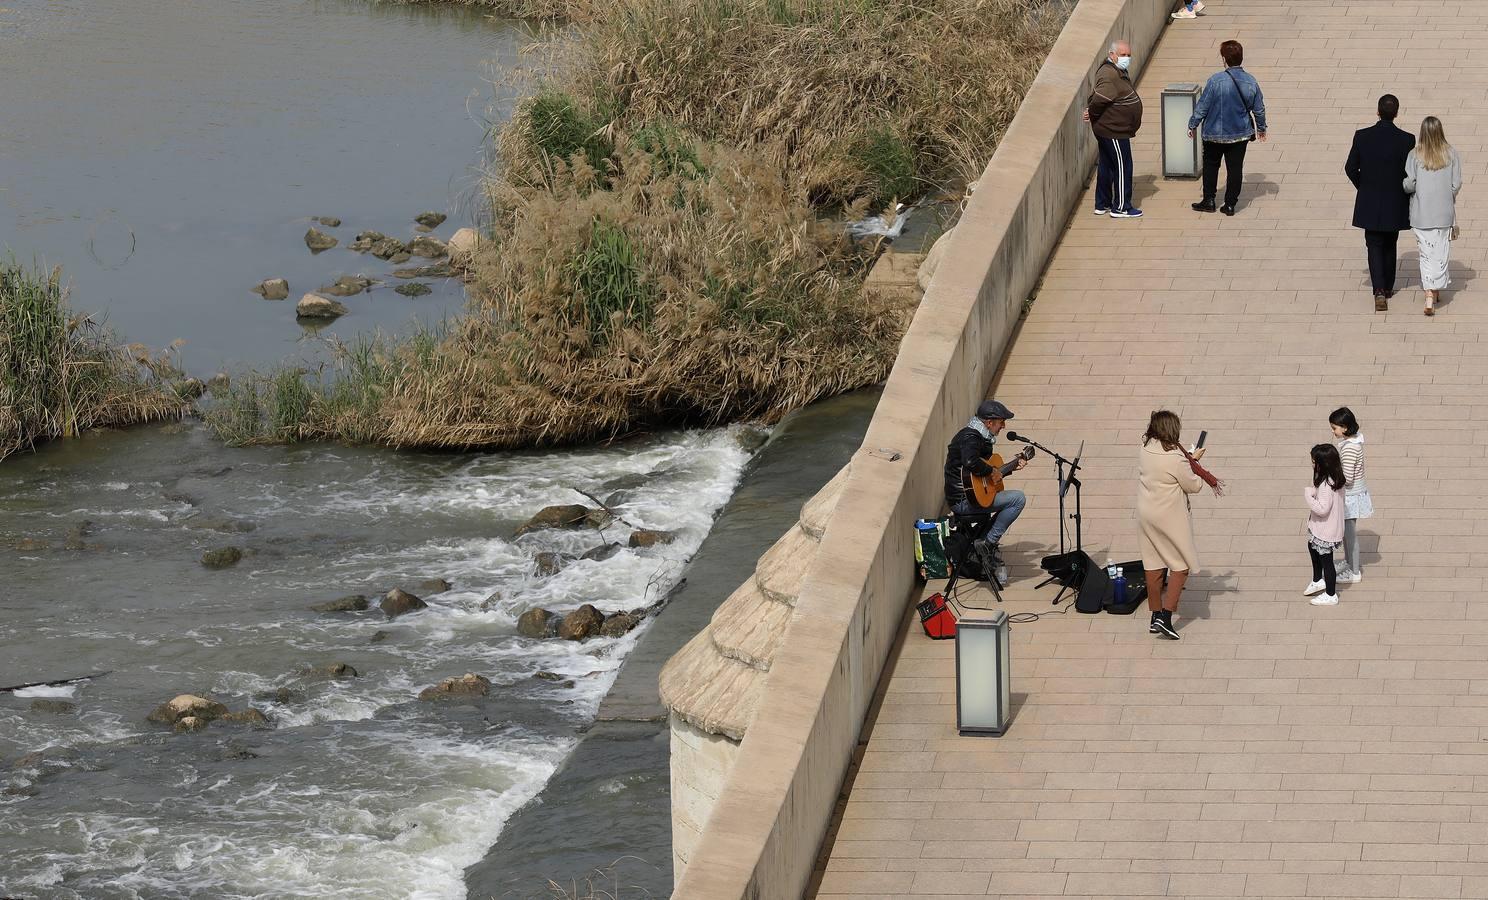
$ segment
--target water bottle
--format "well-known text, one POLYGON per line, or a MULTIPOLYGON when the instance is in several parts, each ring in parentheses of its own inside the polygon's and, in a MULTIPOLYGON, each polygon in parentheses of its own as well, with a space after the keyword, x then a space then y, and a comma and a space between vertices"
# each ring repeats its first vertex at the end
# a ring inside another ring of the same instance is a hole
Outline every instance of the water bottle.
POLYGON ((1105 569, 1108 580, 1113 582, 1117 576, 1118 567, 1111 558, 1108 558, 1105 569))
POLYGON ((1113 567, 1115 571, 1115 576, 1112 580, 1113 588, 1113 604, 1118 605, 1122 605, 1127 602, 1126 579, 1123 568, 1119 565, 1113 567))

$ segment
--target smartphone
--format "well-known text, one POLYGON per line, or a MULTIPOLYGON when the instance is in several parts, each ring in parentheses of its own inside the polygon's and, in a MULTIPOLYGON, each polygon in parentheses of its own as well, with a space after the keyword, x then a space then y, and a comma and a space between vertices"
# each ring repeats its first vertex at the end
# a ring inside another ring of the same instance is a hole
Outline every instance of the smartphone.
POLYGON ((1191 449, 1191 453, 1203 448, 1207 437, 1207 431, 1201 431, 1196 442, 1191 449))

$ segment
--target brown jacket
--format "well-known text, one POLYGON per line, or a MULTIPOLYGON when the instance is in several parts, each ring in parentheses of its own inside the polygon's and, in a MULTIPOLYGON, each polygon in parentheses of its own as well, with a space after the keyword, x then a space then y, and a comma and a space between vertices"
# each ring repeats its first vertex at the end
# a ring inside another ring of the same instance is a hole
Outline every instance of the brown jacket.
POLYGON ((1093 88, 1088 101, 1089 122, 1096 137, 1106 139, 1129 139, 1135 136, 1141 125, 1143 108, 1141 99, 1131 82, 1129 76, 1108 59, 1098 68, 1093 88))

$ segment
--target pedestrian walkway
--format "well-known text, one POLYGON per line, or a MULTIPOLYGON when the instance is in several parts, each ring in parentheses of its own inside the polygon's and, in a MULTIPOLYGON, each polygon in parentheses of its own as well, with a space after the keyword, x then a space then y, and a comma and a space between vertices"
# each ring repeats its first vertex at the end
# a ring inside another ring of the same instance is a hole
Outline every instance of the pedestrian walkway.
MULTIPOLYGON (((952 646, 910 630, 893 668, 819 876, 818 896, 1341 897, 1488 898, 1488 478, 1487 293, 1477 277, 1488 259, 1487 67, 1477 49, 1488 36, 1488 1, 1208 0, 1207 16, 1170 26, 1141 82, 1148 120, 1136 143, 1138 221, 1093 217, 1088 192, 1068 229, 992 392, 1017 413, 1011 427, 1069 455, 1085 442, 1084 545, 1098 561, 1138 557, 1133 508, 1138 441, 1151 410, 1168 406, 1182 415, 1187 439, 1209 430, 1208 466, 1230 484, 1227 497, 1193 497, 1201 570, 1188 584, 1176 644, 1147 635, 1147 614, 1085 616, 1065 608, 1013 629, 1015 722, 1002 739, 956 735, 952 646), (1388 90, 1402 98, 1401 126, 1414 133, 1423 115, 1438 114, 1467 165, 1450 291, 1436 318, 1422 317, 1413 239, 1400 240, 1402 285, 1387 314, 1373 313, 1361 233, 1349 227, 1353 190, 1341 171, 1354 129, 1373 123, 1376 96, 1388 90), (1217 46, 1236 37, 1267 96, 1272 142, 1250 146, 1245 192, 1236 218, 1193 213, 1197 183, 1160 180, 1158 91, 1169 82, 1201 81, 1219 66, 1217 46), (1362 420, 1377 516, 1360 524, 1366 575, 1332 608, 1311 607, 1300 593, 1310 574, 1304 536, 1309 446, 1330 439, 1326 413, 1347 403, 1362 420)), ((1049 613, 1052 590, 1032 591, 1038 558, 1058 546, 1054 467, 1043 457, 1016 477, 1031 502, 1008 540, 1016 580, 1005 609, 1049 613)))

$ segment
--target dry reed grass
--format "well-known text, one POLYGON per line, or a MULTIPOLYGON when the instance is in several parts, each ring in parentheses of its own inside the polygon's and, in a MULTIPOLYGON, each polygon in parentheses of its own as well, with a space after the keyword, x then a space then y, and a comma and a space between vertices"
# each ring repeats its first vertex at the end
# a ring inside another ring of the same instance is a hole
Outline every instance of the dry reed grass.
POLYGON ((315 373, 289 370, 237 381, 205 414, 215 429, 234 444, 331 438, 404 447, 501 448, 592 442, 663 426, 777 418, 816 399, 877 382, 886 376, 911 311, 863 290, 869 256, 821 216, 825 209, 857 217, 869 208, 973 177, 989 157, 1062 22, 1063 0, 540 0, 566 6, 565 17, 586 23, 546 49, 554 63, 497 137, 500 165, 487 182, 490 223, 474 272, 469 315, 442 334, 422 334, 398 345, 376 340, 341 351, 331 369, 315 373))
POLYGON ((88 428, 124 426, 183 417, 192 406, 175 385, 182 375, 167 356, 153 357, 142 346, 121 347, 108 331, 88 317, 70 314, 59 270, 41 272, 12 263, 0 264, 0 459, 46 440, 76 436, 88 428))

